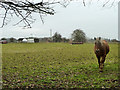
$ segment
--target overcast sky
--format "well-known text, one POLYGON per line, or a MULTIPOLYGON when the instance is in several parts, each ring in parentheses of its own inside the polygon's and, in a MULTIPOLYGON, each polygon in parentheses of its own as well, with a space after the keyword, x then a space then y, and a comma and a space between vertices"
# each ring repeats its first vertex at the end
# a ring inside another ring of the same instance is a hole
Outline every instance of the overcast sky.
MULTIPOLYGON (((52 35, 56 32, 60 33, 62 36, 63 37, 69 38, 71 37, 71 33, 76 29, 80 29, 84 31, 86 34, 86 36, 90 38, 99 37, 113 39, 113 38, 118 39, 118 7, 116 3, 115 6, 114 6, 110 8, 108 7, 102 7, 103 3, 99 2, 92 2, 92 4, 85 3, 88 5, 85 7, 79 2, 76 1, 72 2, 65 8, 59 5, 56 5, 55 7, 56 13, 54 16, 50 16, 50 15, 44 17, 44 21, 45 23, 43 24, 38 16, 39 15, 35 15, 36 19, 37 19, 35 23, 33 25, 32 23, 32 28, 28 29, 23 29, 22 27, 16 26, 12 26, 17 19, 18 18, 13 18, 11 22, 6 26, 2 28, 0 28, 0 37, 13 37, 17 38, 22 37, 28 37, 32 36, 39 37, 49 37, 50 35, 50 28, 52 31, 52 35)), ((0 23, 2 23, 1 21, 0 23)))

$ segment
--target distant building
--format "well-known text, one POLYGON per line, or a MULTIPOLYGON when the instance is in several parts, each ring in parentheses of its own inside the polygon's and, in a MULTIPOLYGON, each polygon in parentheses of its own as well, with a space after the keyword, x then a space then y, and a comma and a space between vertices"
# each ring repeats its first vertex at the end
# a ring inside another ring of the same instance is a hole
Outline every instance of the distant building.
POLYGON ((46 37, 42 38, 39 38, 39 42, 49 42, 50 41, 50 37, 46 37))
POLYGON ((27 43, 27 39, 24 38, 22 41, 23 43, 27 43))
POLYGON ((16 38, 10 37, 12 38, 7 39, 10 40, 8 42, 16 43, 17 42, 16 38))
POLYGON ((21 42, 22 42, 24 38, 20 38, 16 41, 21 42))
POLYGON ((34 39, 29 39, 28 37, 27 42, 28 43, 34 43, 34 39))
POLYGON ((19 38, 17 41, 21 43, 26 43, 24 42, 29 43, 33 43, 46 42, 52 42, 52 39, 49 37, 40 38, 34 37, 30 37, 26 38, 19 38))
POLYGON ((34 38, 34 42, 37 43, 39 43, 40 39, 39 41, 39 38, 34 38))
POLYGON ((32 37, 28 38, 20 38, 19 37, 18 42, 23 43, 34 43, 34 38, 30 38, 32 37))

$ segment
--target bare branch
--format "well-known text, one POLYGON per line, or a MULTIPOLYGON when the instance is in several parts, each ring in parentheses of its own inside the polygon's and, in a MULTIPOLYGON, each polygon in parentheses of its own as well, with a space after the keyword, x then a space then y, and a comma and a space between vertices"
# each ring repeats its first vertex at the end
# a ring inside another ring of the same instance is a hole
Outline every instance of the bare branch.
POLYGON ((110 7, 112 7, 114 5, 115 1, 116 0, 114 0, 111 5, 110 7))
POLYGON ((32 15, 32 13, 36 13, 40 14, 40 18, 41 18, 43 24, 42 14, 43 15, 48 15, 46 14, 53 15, 54 15, 55 11, 54 10, 51 6, 52 5, 60 2, 50 2, 52 3, 47 2, 43 2, 44 1, 42 0, 42 2, 35 3, 33 3, 27 0, 25 1, 20 1, 17 3, 13 1, 2 1, 0 0, 0 8, 4 8, 4 9, 6 13, 5 12, 4 17, 2 27, 5 25, 6 17, 8 13, 10 13, 12 17, 13 14, 14 14, 21 19, 18 23, 14 24, 16 25, 22 22, 24 22, 25 26, 31 27, 31 25, 29 24, 34 23, 32 22, 36 19, 31 18, 31 21, 29 18, 30 15, 32 15), (10 11, 14 12, 12 14, 10 11), (8 9, 6 12, 6 8, 8 9))
POLYGON ((8 11, 7 8, 3 18, 3 22, 1 27, 3 27, 5 25, 5 21, 7 14, 8 11))
MULTIPOLYGON (((28 15, 27 15, 18 22, 19 23, 14 24, 14 26, 17 25, 23 21, 26 21, 26 19, 30 14, 29 12, 28 15)), ((27 21, 27 23, 28 23, 28 22, 27 21)), ((28 25, 29 27, 29 24, 28 25)))
POLYGON ((108 4, 110 0, 109 0, 103 4, 103 6, 104 8, 107 4, 107 2, 108 4))
MULTIPOLYGON (((36 2, 32 2, 29 0, 18 0, 20 1, 14 0, 0 0, 0 8, 4 10, 4 14, 2 23, 1 27, 4 27, 7 23, 8 16, 9 17, 13 17, 13 15, 17 16, 20 20, 15 24, 13 25, 17 25, 23 22, 25 26, 25 27, 29 27, 30 28, 32 23, 36 20, 33 17, 33 13, 39 14, 40 18, 42 22, 43 23, 44 23, 43 16, 46 15, 54 15, 55 13, 55 11, 53 7, 52 6, 56 4, 59 4, 63 6, 63 7, 67 7, 71 1, 75 1, 73 0, 65 0, 59 1, 59 2, 55 0, 51 1, 48 0, 46 3, 45 0, 39 0, 41 1, 34 3, 36 2)), ((107 0, 103 5, 103 7, 104 7, 112 0, 107 0)), ((87 0, 85 1, 86 0, 82 0, 83 5, 86 6, 86 4, 87 0)), ((112 1, 111 8, 114 5, 115 1, 116 0, 113 0, 113 3, 112 1)), ((94 0, 90 0, 90 5, 91 3, 94 0)), ((103 0, 97 0, 97 2, 98 2, 103 0)), ((0 15, 2 15, 1 13, 0 15)))
POLYGON ((86 6, 85 4, 85 0, 83 0, 83 5, 86 6))
POLYGON ((42 21, 43 24, 44 22, 44 21, 41 14, 40 13, 40 17, 42 21))

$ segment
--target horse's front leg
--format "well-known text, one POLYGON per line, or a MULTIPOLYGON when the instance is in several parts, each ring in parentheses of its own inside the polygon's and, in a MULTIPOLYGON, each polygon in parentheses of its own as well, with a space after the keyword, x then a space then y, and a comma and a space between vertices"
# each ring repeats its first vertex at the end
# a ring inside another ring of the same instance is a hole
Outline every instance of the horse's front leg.
POLYGON ((100 56, 97 56, 99 67, 100 69, 100 56))
POLYGON ((104 55, 100 61, 100 72, 103 72, 104 65, 106 54, 105 57, 104 55))

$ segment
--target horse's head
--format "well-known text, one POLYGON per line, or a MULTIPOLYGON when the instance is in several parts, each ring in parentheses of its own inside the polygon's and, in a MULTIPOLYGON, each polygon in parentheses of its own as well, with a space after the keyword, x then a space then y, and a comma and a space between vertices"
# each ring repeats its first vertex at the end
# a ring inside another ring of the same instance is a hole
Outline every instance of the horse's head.
POLYGON ((94 37, 95 43, 95 52, 96 54, 100 52, 100 48, 102 44, 101 39, 101 37, 97 38, 94 37))

